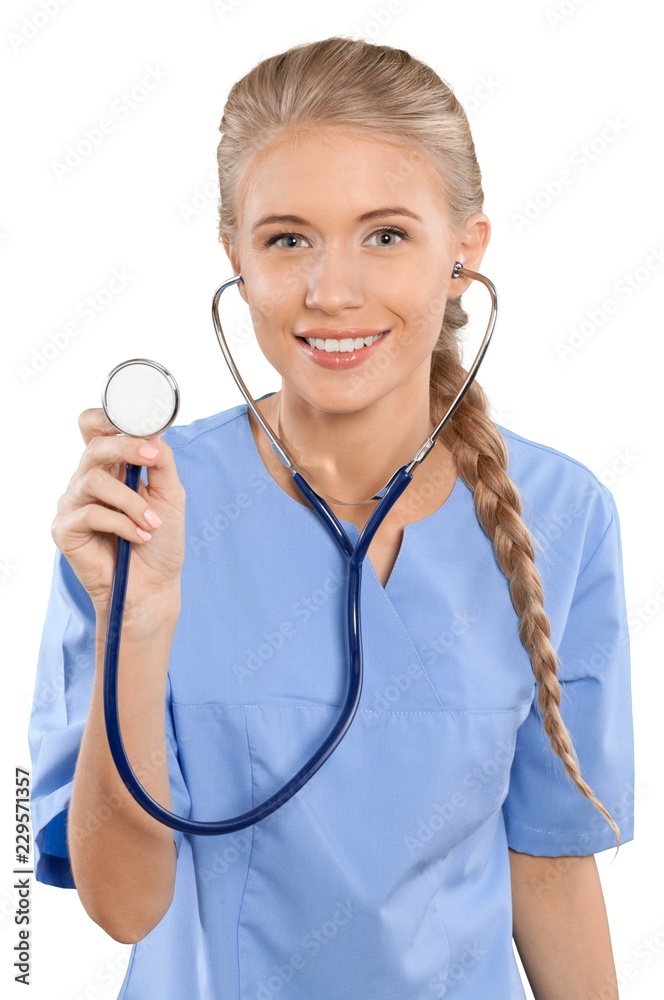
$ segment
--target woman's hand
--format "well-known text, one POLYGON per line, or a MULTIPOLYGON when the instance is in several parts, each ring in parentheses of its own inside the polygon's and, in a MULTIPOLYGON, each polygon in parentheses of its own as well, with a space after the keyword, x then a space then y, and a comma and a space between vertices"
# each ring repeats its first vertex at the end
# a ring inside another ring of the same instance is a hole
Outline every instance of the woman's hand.
POLYGON ((136 438, 119 434, 101 408, 90 408, 79 414, 79 425, 86 447, 77 470, 58 502, 58 513, 51 526, 52 537, 71 565, 81 583, 89 594, 97 612, 109 610, 118 536, 133 543, 125 605, 125 620, 129 624, 135 614, 151 605, 158 608, 160 599, 179 595, 180 576, 184 557, 184 514, 186 493, 178 477, 172 450, 161 437, 136 438), (140 480, 138 493, 124 483, 127 462, 147 467, 148 485, 140 480), (140 454, 140 449, 147 446, 159 449, 159 454, 151 458, 140 454), (150 510, 162 521, 160 526, 150 522, 150 510))

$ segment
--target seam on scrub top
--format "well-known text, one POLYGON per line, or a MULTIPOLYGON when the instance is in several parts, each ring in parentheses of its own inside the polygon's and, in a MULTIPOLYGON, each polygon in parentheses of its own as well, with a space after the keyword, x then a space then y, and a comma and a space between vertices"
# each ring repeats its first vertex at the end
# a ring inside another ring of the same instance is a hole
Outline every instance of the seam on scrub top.
POLYGON ((605 529, 600 539, 585 563, 578 573, 577 578, 575 583, 577 584, 582 576, 588 568, 593 559, 603 543, 614 523, 615 517, 614 511, 612 509, 610 520, 605 529))
POLYGON ((523 829, 544 834, 554 837, 561 836, 588 836, 588 830, 580 831, 571 831, 567 830, 553 831, 532 827, 518 821, 510 820, 510 824, 513 826, 517 826, 523 829))
MULTIPOLYGON (((225 410, 201 419, 205 422, 214 420, 214 423, 207 425, 209 426, 199 428, 194 435, 185 441, 175 441, 171 442, 166 436, 179 430, 190 430, 192 424, 174 424, 162 433, 172 450, 185 448, 202 436, 216 430, 230 423, 242 415, 242 412, 231 415, 231 411, 236 407, 230 407, 225 410)), ((238 407, 247 407, 247 403, 237 404, 238 407)))
MULTIPOLYGON (((435 689, 418 652, 411 638, 398 614, 395 609, 391 599, 385 588, 381 588, 383 594, 389 605, 389 607, 412 650, 429 685, 434 696, 442 711, 446 711, 436 690, 435 689)), ((395 562, 392 572, 393 574, 401 549, 395 562)), ((405 541, 405 535, 403 541, 405 541)))
POLYGON ((496 426, 504 436, 509 436, 530 446, 557 456, 575 465, 590 475, 595 482, 600 488, 603 493, 611 496, 610 490, 606 486, 590 468, 575 458, 553 447, 524 437, 516 432, 496 423, 496 426))
MULTIPOLYGON (((441 707, 440 711, 432 710, 413 710, 391 709, 386 710, 364 709, 358 709, 356 714, 396 714, 415 715, 426 714, 433 715, 504 714, 518 712, 532 705, 532 701, 524 702, 514 707, 498 709, 493 708, 470 710, 451 710, 441 707)), ((339 711, 343 706, 298 705, 275 703, 224 703, 220 702, 208 703, 193 703, 173 702, 172 704, 182 708, 206 709, 245 708, 275 708, 299 710, 329 711, 334 710, 339 711)))
MULTIPOLYGON (((247 861, 247 865, 244 884, 242 889, 242 893, 238 910, 238 915, 236 927, 236 955, 238 982, 239 993, 242 993, 241 980, 241 974, 239 952, 239 928, 250 869, 255 839, 255 824, 251 825, 251 844, 247 861)), ((245 723, 245 734, 249 756, 251 779, 251 805, 253 809, 255 804, 254 791, 254 771, 246 715, 246 711, 244 715, 245 723)))

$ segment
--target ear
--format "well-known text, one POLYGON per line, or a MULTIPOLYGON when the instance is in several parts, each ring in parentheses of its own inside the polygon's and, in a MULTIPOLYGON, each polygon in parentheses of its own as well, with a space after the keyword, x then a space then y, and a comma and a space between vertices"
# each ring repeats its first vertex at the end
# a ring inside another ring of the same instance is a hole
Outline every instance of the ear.
MULTIPOLYGON (((491 226, 488 217, 482 213, 478 212, 468 217, 464 224, 455 249, 455 261, 460 261, 464 266, 471 270, 479 271, 482 259, 491 235, 491 226)), ((447 298, 455 298, 461 295, 467 288, 473 279, 469 278, 464 279, 462 270, 461 277, 451 280, 447 298)))
MULTIPOLYGON (((241 268, 237 249, 235 245, 231 243, 225 235, 222 239, 222 243, 227 256, 231 264, 233 275, 241 274, 241 268)), ((248 303, 246 288, 243 280, 236 285, 243 299, 248 303)))

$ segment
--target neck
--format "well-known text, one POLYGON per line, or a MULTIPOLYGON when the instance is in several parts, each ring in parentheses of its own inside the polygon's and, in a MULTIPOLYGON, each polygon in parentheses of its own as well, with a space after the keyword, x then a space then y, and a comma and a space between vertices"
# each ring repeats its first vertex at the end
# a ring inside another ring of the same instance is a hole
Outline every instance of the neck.
MULTIPOLYGON (((364 408, 351 412, 329 412, 314 406, 283 383, 281 391, 261 401, 259 408, 282 442, 297 468, 316 491, 330 502, 336 500, 348 504, 356 504, 371 497, 386 484, 396 470, 410 462, 418 449, 434 428, 429 411, 428 369, 419 378, 420 385, 404 385, 364 408)), ((414 478, 422 478, 422 473, 432 473, 435 463, 431 454, 414 472, 414 478)), ((449 461, 447 450, 439 441, 434 451, 449 461)))

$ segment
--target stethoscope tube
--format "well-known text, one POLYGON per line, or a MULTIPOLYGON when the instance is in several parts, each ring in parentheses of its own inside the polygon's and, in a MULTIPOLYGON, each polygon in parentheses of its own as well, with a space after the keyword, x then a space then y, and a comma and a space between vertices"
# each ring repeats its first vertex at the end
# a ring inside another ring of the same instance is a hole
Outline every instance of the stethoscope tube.
MULTIPOLYGON (((288 801, 317 771, 337 747, 351 725, 360 701, 363 678, 363 661, 360 608, 362 561, 373 537, 383 519, 412 479, 405 469, 399 469, 393 478, 387 492, 365 527, 354 551, 350 540, 327 504, 312 491, 297 471, 294 476, 303 493, 311 500, 343 552, 350 556, 347 606, 349 627, 348 644, 350 667, 349 687, 343 709, 333 729, 316 752, 288 783, 260 805, 231 819, 206 822, 181 817, 161 806, 140 783, 128 760, 121 734, 118 701, 118 659, 131 549, 131 542, 119 537, 106 640, 103 692, 105 722, 110 752, 121 779, 139 805, 162 824, 186 833, 201 835, 214 835, 232 833, 259 822, 288 801)), ((142 466, 127 464, 126 485, 137 491, 142 466)))
MULTIPOLYGON (((195 835, 216 835, 232 833, 259 822, 283 805, 312 777, 335 750, 350 727, 360 702, 363 680, 363 657, 361 627, 361 583, 363 562, 373 538, 385 517, 412 480, 412 470, 426 457, 436 439, 459 405, 475 376, 491 339, 497 315, 497 293, 491 281, 481 274, 466 269, 457 261, 452 277, 466 276, 479 280, 489 289, 492 300, 491 314, 482 343, 462 387, 439 424, 418 450, 410 464, 397 470, 388 483, 375 497, 380 499, 354 546, 337 517, 323 498, 318 495, 295 468, 288 454, 258 410, 236 368, 227 346, 218 316, 218 303, 222 291, 243 279, 240 274, 223 283, 214 294, 212 310, 215 331, 226 360, 239 388, 280 458, 291 470, 295 484, 311 505, 344 554, 350 558, 347 603, 348 629, 349 683, 343 710, 326 739, 300 770, 280 789, 261 804, 233 818, 217 821, 199 821, 179 816, 159 804, 140 783, 127 757, 121 733, 118 700, 118 661, 132 543, 118 536, 115 572, 112 587, 104 662, 103 689, 104 715, 110 752, 121 779, 137 803, 156 820, 173 829, 195 835)), ((142 466, 127 463, 125 484, 137 492, 142 466)))

